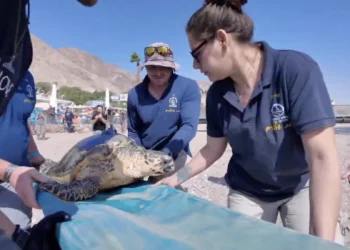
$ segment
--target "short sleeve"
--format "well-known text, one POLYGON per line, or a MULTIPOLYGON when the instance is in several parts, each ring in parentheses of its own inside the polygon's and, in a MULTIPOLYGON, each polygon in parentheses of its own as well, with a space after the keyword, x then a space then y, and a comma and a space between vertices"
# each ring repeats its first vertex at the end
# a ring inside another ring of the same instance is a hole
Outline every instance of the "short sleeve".
POLYGON ((221 121, 219 111, 219 103, 215 89, 214 83, 209 89, 207 93, 206 102, 206 110, 207 130, 207 135, 211 137, 217 137, 215 138, 224 137, 221 121))
POLYGON ((297 132, 299 134, 327 127, 334 126, 336 122, 330 96, 329 95, 321 70, 317 63, 310 58, 301 56, 296 56, 287 64, 287 72, 288 92, 290 107, 290 115, 291 121, 297 132))

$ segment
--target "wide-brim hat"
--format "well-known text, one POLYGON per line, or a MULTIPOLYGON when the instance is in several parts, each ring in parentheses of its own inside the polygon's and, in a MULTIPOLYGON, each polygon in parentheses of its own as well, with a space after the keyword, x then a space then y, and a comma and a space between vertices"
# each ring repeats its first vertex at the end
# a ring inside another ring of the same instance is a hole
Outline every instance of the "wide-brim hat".
POLYGON ((179 70, 180 66, 179 64, 174 61, 174 57, 171 48, 166 44, 161 42, 157 42, 157 43, 150 44, 150 45, 146 47, 158 47, 165 46, 172 52, 167 55, 166 56, 158 54, 157 52, 150 56, 146 55, 146 53, 144 54, 145 58, 145 62, 141 65, 140 66, 140 70, 141 70, 146 66, 152 65, 156 66, 167 67, 174 69, 175 71, 179 70))

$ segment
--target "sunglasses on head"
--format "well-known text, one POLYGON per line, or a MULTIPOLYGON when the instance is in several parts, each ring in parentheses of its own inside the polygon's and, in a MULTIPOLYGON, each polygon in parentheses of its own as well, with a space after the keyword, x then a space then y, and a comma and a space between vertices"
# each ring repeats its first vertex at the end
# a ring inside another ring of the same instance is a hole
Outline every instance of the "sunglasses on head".
POLYGON ((168 47, 164 46, 149 46, 144 49, 144 54, 147 56, 151 56, 155 54, 156 53, 162 56, 172 56, 173 54, 172 50, 168 47))

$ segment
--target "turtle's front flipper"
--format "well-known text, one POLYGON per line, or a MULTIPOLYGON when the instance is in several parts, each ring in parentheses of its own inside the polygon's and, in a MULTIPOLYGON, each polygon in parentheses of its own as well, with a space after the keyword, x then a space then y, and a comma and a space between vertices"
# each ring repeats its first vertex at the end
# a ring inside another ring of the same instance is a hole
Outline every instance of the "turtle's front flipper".
POLYGON ((87 179, 79 180, 68 183, 61 183, 54 181, 50 181, 46 183, 41 183, 39 186, 41 190, 46 191, 53 194, 63 200, 70 201, 79 201, 88 199, 94 196, 98 192, 99 188, 99 178, 89 178, 87 179))

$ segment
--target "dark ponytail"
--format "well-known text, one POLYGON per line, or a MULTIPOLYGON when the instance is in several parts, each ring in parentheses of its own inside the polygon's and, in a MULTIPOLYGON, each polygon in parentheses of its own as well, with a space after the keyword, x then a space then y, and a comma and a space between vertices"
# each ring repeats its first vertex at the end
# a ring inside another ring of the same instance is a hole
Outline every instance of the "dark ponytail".
POLYGON ((252 39, 254 31, 254 25, 252 20, 242 11, 242 6, 247 3, 247 0, 206 0, 204 6, 202 7, 193 14, 187 24, 186 28, 186 32, 198 40, 208 40, 214 37, 217 30, 222 29, 229 33, 233 33, 240 42, 250 42, 252 39))

